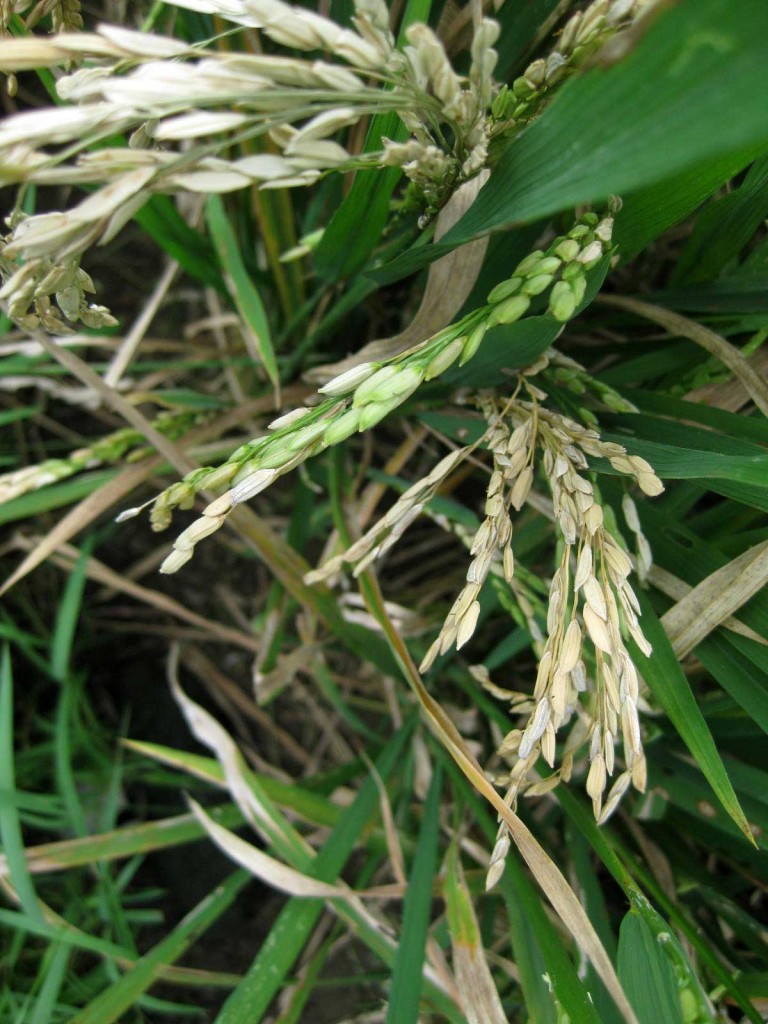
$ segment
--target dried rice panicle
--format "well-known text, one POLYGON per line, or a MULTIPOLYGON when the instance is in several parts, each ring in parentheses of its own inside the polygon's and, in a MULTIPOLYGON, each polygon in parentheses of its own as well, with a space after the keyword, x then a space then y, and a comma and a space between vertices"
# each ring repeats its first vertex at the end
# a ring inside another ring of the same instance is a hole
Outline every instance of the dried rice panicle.
MULTIPOLYGON (((534 403, 538 442, 543 451, 542 466, 552 497, 553 512, 563 541, 560 559, 550 584, 547 611, 547 630, 533 691, 533 704, 524 727, 510 731, 499 752, 512 765, 505 781, 508 799, 513 805, 519 794, 540 795, 571 776, 578 749, 587 746, 589 766, 586 785, 598 823, 606 822, 630 785, 643 792, 646 782, 646 768, 638 710, 640 699, 638 675, 623 637, 629 635, 647 656, 652 651, 639 622, 639 603, 628 579, 634 566, 625 549, 604 524, 606 518, 592 482, 586 476, 588 454, 608 459, 615 470, 630 475, 646 494, 657 495, 664 488, 650 465, 613 442, 603 442, 597 432, 534 403), (557 733, 569 727, 558 769, 541 781, 530 778, 540 756, 554 769, 557 733), (616 764, 619 750, 624 767, 616 764)), ((492 857, 488 878, 497 878, 499 869, 492 857)), ((629 498, 625 508, 635 508, 629 498)))

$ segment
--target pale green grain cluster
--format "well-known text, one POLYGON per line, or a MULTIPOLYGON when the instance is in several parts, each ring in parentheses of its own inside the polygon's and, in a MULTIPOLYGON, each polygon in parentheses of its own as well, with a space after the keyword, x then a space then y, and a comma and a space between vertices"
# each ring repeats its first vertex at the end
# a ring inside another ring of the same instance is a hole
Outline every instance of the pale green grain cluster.
MULTIPOLYGON (((142 434, 133 428, 125 428, 109 434, 90 445, 76 450, 63 458, 52 458, 38 464, 0 475, 0 504, 10 501, 24 494, 58 482, 87 470, 124 461, 135 462, 151 453, 142 434)), ((153 425, 156 430, 171 440, 175 440, 187 432, 200 418, 200 414, 185 412, 165 412, 155 419, 153 425)))
POLYGON ((262 492, 279 477, 329 447, 372 427, 398 408, 424 383, 441 375, 454 364, 464 364, 476 354, 488 329, 520 320, 537 300, 561 323, 573 316, 586 293, 586 273, 610 251, 614 211, 619 207, 614 200, 603 219, 590 212, 584 214, 566 235, 557 237, 546 250, 536 250, 519 263, 509 278, 494 288, 488 296, 488 304, 401 355, 386 362, 364 362, 341 374, 319 390, 324 399, 316 407, 291 411, 270 424, 271 433, 241 446, 219 468, 199 468, 162 493, 154 502, 151 514, 153 528, 160 531, 169 525, 174 508, 190 508, 200 491, 226 491, 204 509, 203 515, 175 540, 174 550, 161 567, 163 572, 174 572, 191 558, 196 542, 220 528, 232 508, 262 492))
POLYGON ((648 3, 643 0, 595 0, 585 10, 574 13, 562 30, 558 44, 546 58, 539 58, 530 63, 524 72, 508 87, 504 85, 497 95, 491 107, 492 119, 491 138, 507 138, 521 129, 534 118, 562 80, 582 66, 622 28, 631 22, 648 3))

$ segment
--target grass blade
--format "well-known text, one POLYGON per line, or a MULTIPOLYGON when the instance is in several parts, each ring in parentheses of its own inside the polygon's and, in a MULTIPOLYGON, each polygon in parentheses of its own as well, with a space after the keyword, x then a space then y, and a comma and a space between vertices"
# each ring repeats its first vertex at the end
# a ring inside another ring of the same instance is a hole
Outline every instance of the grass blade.
POLYGON ((233 902, 241 891, 251 880, 245 871, 237 871, 231 875, 185 916, 178 926, 149 952, 140 958, 131 970, 93 1000, 70 1020, 70 1024, 110 1024, 119 1019, 154 982, 158 977, 162 969, 177 960, 224 912, 233 902))
MULTIPOLYGON (((228 999, 217 1018, 216 1024, 258 1024, 307 941, 323 909, 322 901, 311 899, 292 899, 285 906, 242 982, 228 999)), ((378 804, 378 792, 373 779, 369 777, 363 784, 354 802, 343 815, 313 862, 310 874, 321 881, 334 882, 366 823, 378 804)), ((376 763, 378 774, 384 779, 393 771, 412 726, 408 726, 399 731, 387 745, 376 763)))
POLYGON ((648 685, 684 741, 727 812, 749 841, 754 842, 748 823, 728 776, 709 729, 661 624, 647 597, 640 591, 639 598, 642 609, 642 629, 653 648, 652 657, 647 657, 630 641, 633 659, 648 685))
POLYGON ((246 269, 235 234, 226 213, 221 197, 213 194, 206 203, 206 217, 224 277, 242 321, 241 329, 249 334, 260 356, 262 364, 278 396, 279 392, 279 374, 267 314, 259 294, 246 269))
POLYGON ((439 814, 442 774, 438 767, 433 775, 424 805, 424 811, 403 911, 402 929, 393 971, 386 1024, 417 1024, 426 941, 433 898, 432 883, 436 866, 439 831, 439 814))
POLYGON ((43 923, 36 892, 26 862, 21 825, 16 802, 13 727, 13 681, 10 651, 7 645, 3 649, 0 662, 0 835, 10 878, 24 911, 33 922, 43 923))

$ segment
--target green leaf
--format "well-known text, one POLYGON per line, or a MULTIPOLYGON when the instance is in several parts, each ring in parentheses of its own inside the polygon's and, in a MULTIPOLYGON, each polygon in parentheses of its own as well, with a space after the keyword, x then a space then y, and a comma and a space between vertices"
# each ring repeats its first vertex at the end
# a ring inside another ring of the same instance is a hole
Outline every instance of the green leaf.
POLYGON ((668 417, 688 422, 699 422, 724 434, 756 441, 764 445, 768 443, 768 422, 762 415, 754 416, 734 413, 700 403, 687 401, 648 391, 638 389, 631 392, 631 401, 642 411, 660 413, 664 420, 664 429, 669 425, 668 417))
MULTIPOLYGON (((768 488, 768 455, 747 455, 725 454, 718 451, 706 451, 692 447, 677 446, 624 435, 605 432, 602 437, 606 441, 615 441, 624 444, 630 454, 641 456, 648 460, 662 479, 721 480, 751 485, 756 488, 768 488)), ((671 434, 676 433, 677 425, 668 423, 666 431, 671 434)))
POLYGON ((42 923, 42 915, 35 890, 25 858, 23 837, 16 799, 14 754, 13 687, 12 667, 9 648, 6 644, 3 649, 0 662, 0 839, 7 862, 10 879, 17 893, 23 910, 33 922, 42 923))
POLYGON ((55 1010, 58 996, 63 983, 70 955, 70 949, 65 945, 61 945, 52 949, 49 954, 43 962, 41 972, 43 979, 33 1010, 29 1016, 29 1024, 47 1024, 55 1018, 55 1010))
POLYGON ((72 504, 87 496, 115 477, 120 470, 114 469, 107 469, 80 475, 20 496, 0 506, 0 525, 30 518, 51 510, 72 504))
POLYGON ((155 981, 163 968, 177 960, 224 912, 235 900, 241 891, 252 880, 246 872, 238 870, 217 887, 183 918, 170 934, 136 962, 129 971, 101 993, 82 1010, 71 1018, 70 1024, 110 1024, 120 1018, 155 981))
POLYGON ((474 204, 438 246, 429 246, 429 252, 407 253, 381 270, 379 280, 396 280, 472 238, 588 202, 595 202, 663 182, 701 163, 768 144, 768 110, 763 99, 768 91, 768 8, 762 0, 699 0, 680 4, 659 14, 632 52, 612 66, 594 66, 582 76, 565 83, 550 106, 519 138, 510 144, 474 204))
MULTIPOLYGON (((351 276, 363 266, 380 239, 389 215, 389 206, 392 193, 402 173, 399 167, 391 167, 381 171, 358 171, 350 191, 332 217, 313 255, 314 267, 322 279, 331 282, 351 276), (365 210, 365 217, 361 219, 360 210, 365 210)), ((374 116, 362 152, 380 150, 382 138, 387 137, 400 142, 408 135, 395 112, 374 116)))
POLYGON ((251 332, 266 372, 275 388, 279 385, 279 375, 267 315, 260 296, 246 269, 234 231, 227 216, 222 199, 217 195, 211 195, 206 204, 206 218, 224 278, 243 322, 242 328, 251 332))
POLYGON ((541 29, 556 10, 559 0, 529 0, 529 2, 504 3, 498 10, 494 9, 494 18, 499 22, 501 30, 499 40, 496 47, 499 59, 495 71, 495 78, 499 81, 507 81, 514 70, 518 67, 525 56, 530 54, 540 36, 541 29))
MULTIPOLYGON (((258 1024, 305 945, 323 909, 322 900, 293 898, 286 904, 241 983, 228 999, 216 1020, 216 1024, 258 1024)), ((336 879, 370 817, 375 811, 379 797, 373 778, 369 776, 361 787, 354 801, 345 812, 318 853, 308 873, 319 880, 331 882, 336 879)), ((409 723, 390 740, 376 763, 376 770, 384 781, 390 775, 402 754, 404 744, 411 731, 413 723, 409 723)))
POLYGON ((688 283, 703 282, 715 277, 728 263, 738 255, 768 215, 768 155, 763 155, 752 167, 739 188, 709 205, 702 213, 679 258, 672 281, 688 283))
POLYGON ((174 259, 189 273, 197 279, 221 292, 226 291, 210 246, 201 234, 186 223, 168 196, 153 196, 134 217, 137 222, 162 248, 166 253, 174 259))
MULTIPOLYGON (((497 326, 487 332, 476 355, 462 367, 454 366, 441 378, 441 382, 463 387, 484 387, 496 385, 501 370, 522 368, 531 364, 552 345, 562 331, 563 325, 548 312, 538 316, 529 316, 510 324, 497 326)), ((610 259, 607 255, 598 265, 588 272, 585 296, 574 314, 575 317, 592 302, 604 280, 610 265, 610 259)))
POLYGON ((93 548, 93 537, 87 537, 83 544, 76 564, 67 579, 58 609, 54 631, 51 643, 51 674, 59 682, 64 682, 70 667, 71 653, 77 626, 87 574, 87 564, 93 548))
MULTIPOLYGON (((667 308, 676 310, 737 316, 748 314, 768 314, 768 297, 765 286, 765 273, 751 271, 739 275, 712 282, 669 288, 652 296, 653 300, 667 308)), ((768 325, 766 316, 760 318, 760 327, 768 325)))
POLYGON ((658 618, 646 595, 641 590, 638 595, 642 610, 641 626, 644 634, 653 647, 651 658, 643 655, 633 641, 629 641, 633 659, 651 690, 685 743, 728 814, 750 842, 754 842, 749 826, 704 718, 658 618))
MULTIPOLYGON (((601 941, 614 962, 616 958, 616 941, 609 914, 602 881, 598 876, 592 850, 584 837, 569 821, 566 832, 568 848, 573 862, 573 869, 578 881, 578 890, 582 903, 597 931, 601 941)), ((592 964, 588 964, 585 973, 585 982, 590 992, 602 1024, 623 1024, 623 1019, 596 972, 592 964)))
POLYGON ((696 656, 722 687, 744 710, 750 717, 764 732, 768 733, 768 680, 764 672, 756 672, 753 664, 735 648, 731 638, 723 631, 716 631, 694 649, 696 656))
POLYGON ((432 883, 435 874, 440 826, 439 815, 442 774, 438 765, 434 772, 424 805, 423 816, 405 900, 400 938, 393 970, 386 1024, 417 1024, 427 935, 433 901, 432 883))
POLYGON ((636 911, 630 911, 624 918, 621 925, 618 954, 618 975, 641 1024, 681 1024, 682 1014, 674 971, 660 947, 659 940, 636 911))
POLYGON ((559 1019, 552 1011, 554 1001, 548 987, 572 1021, 582 1024, 602 1024, 585 986, 579 978, 561 937, 545 913, 541 897, 528 878, 521 865, 517 854, 510 851, 500 885, 507 904, 512 942, 516 960, 520 968, 526 1002, 531 997, 539 1015, 531 1019, 537 1024, 544 1024, 559 1019), (541 978, 541 963, 544 967, 548 980, 541 978))
POLYGON ((680 222, 724 184, 741 171, 755 155, 754 146, 746 150, 726 155, 685 170, 664 181, 633 192, 625 198, 623 207, 616 219, 614 236, 622 262, 627 262, 670 227, 680 222))

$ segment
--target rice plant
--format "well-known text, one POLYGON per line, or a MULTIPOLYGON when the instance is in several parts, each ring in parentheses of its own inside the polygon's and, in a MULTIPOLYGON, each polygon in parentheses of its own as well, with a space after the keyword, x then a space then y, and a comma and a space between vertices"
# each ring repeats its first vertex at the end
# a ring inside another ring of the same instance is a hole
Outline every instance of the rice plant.
POLYGON ((0 705, 3 1021, 94 1023, 164 1020, 498 1024, 688 1024, 762 1020, 768 998, 764 910, 766 802, 768 390, 765 379, 768 182, 768 8, 759 0, 595 0, 591 3, 338 0, 303 7, 278 0, 181 0, 90 9, 73 0, 0 2, 0 61, 7 113, 0 123, 0 178, 8 198, 0 246, 1 522, 6 528, 0 705))

